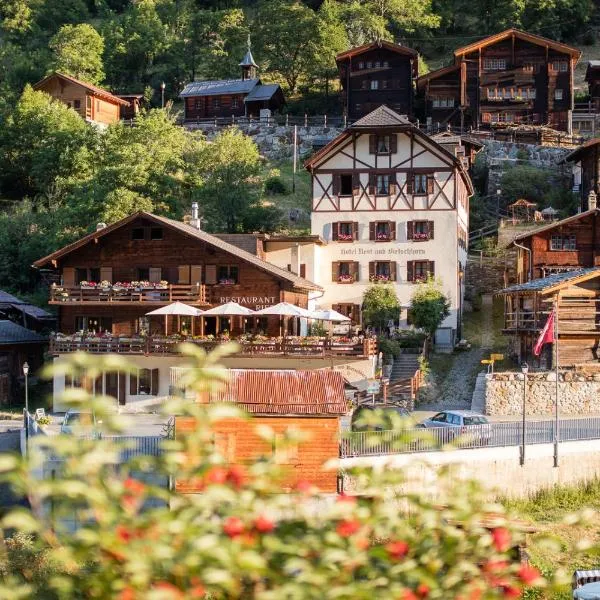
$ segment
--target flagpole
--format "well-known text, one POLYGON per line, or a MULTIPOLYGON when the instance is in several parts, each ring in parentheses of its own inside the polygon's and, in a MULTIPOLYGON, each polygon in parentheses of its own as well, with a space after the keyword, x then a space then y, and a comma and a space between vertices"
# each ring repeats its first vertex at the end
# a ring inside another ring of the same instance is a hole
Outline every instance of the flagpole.
POLYGON ((559 356, 558 339, 559 335, 558 328, 558 296, 555 297, 554 312, 554 335, 556 371, 555 392, 555 413, 554 436, 554 467, 558 467, 558 455, 559 433, 559 417, 558 419, 559 411, 559 356))

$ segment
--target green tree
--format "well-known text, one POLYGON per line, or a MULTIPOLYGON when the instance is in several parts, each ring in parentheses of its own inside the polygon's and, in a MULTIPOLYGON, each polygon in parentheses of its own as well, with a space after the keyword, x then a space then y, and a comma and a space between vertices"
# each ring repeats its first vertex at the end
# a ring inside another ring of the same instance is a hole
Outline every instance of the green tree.
POLYGON ((395 321, 399 319, 401 307, 393 285, 377 283, 371 286, 364 293, 362 304, 363 323, 367 326, 375 328, 379 332, 386 330, 389 321, 395 321))
POLYGON ((104 42, 102 37, 90 24, 82 24, 78 25, 64 25, 51 39, 49 45, 54 54, 52 69, 93 84, 100 84, 104 78, 102 56, 104 49, 104 42))
MULTIPOLYGON (((388 29, 392 29, 404 32, 412 32, 419 28, 437 28, 440 24, 440 17, 436 14, 432 12, 431 0, 367 0, 366 4, 386 25, 388 29)), ((380 35, 384 37, 386 32, 383 30, 380 35)))
POLYGON ((450 302, 441 289, 441 283, 430 276, 426 281, 418 284, 412 296, 411 300, 410 311, 411 321, 415 327, 422 330, 432 339, 437 329, 449 314, 450 302))
POLYGON ((268 208, 262 204, 261 199, 264 186, 264 180, 259 152, 253 140, 234 127, 218 133, 212 143, 206 145, 199 155, 197 176, 200 183, 196 190, 195 194, 208 221, 208 227, 213 231, 225 231, 231 233, 253 230, 255 226, 262 231, 272 231, 277 225, 280 217, 279 212, 273 207, 268 208))

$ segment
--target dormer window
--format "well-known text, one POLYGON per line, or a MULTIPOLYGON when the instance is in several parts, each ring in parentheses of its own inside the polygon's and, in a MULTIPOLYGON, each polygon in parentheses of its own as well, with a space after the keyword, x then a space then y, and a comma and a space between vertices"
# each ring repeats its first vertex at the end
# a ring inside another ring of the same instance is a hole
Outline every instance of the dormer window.
POLYGON ((372 133, 369 137, 369 154, 385 155, 394 154, 397 152, 397 137, 395 134, 377 135, 372 133))

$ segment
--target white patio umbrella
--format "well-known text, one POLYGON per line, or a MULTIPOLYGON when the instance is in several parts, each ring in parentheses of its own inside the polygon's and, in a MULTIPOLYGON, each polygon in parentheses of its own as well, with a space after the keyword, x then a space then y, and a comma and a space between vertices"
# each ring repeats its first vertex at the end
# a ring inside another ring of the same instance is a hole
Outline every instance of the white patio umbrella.
POLYGON ((352 320, 350 318, 332 309, 323 310, 315 311, 312 313, 314 319, 318 320, 336 322, 347 322, 352 320))
MULTIPOLYGON (((164 315, 165 319, 165 335, 168 335, 168 316, 188 316, 195 317, 204 314, 202 310, 196 308, 181 302, 177 301, 173 303, 146 313, 146 316, 151 316, 164 315)), ((193 317, 192 319, 192 330, 193 328, 193 317)))
POLYGON ((212 308, 203 312, 203 316, 247 316, 254 315, 256 312, 235 302, 229 302, 212 308))
MULTIPOLYGON (((266 308, 253 313, 257 316, 268 316, 291 317, 314 318, 312 312, 302 308, 286 302, 281 302, 277 304, 266 308)), ((282 326, 280 321, 280 335, 282 326)))

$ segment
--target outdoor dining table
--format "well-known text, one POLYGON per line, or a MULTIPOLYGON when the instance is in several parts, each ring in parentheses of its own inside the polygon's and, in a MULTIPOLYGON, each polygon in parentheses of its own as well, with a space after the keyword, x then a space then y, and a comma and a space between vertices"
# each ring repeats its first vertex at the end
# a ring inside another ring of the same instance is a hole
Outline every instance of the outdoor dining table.
POLYGON ((577 600, 600 600, 600 582, 594 582, 583 585, 582 587, 576 589, 573 594, 573 598, 577 600))

